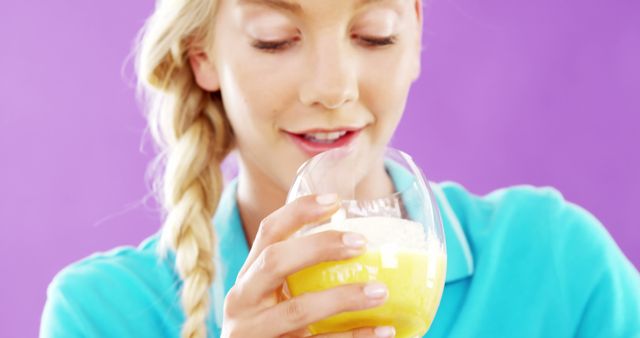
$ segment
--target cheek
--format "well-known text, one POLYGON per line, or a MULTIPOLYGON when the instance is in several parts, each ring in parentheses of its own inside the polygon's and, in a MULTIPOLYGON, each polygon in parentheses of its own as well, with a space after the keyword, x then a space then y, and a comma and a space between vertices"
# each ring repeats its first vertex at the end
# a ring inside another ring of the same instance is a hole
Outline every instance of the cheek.
POLYGON ((416 52, 405 43, 404 45, 399 45, 389 49, 367 54, 361 57, 361 74, 364 81, 371 84, 376 83, 378 88, 386 93, 392 94, 405 91, 411 84, 415 75, 416 52))
POLYGON ((224 106, 230 121, 238 137, 241 142, 248 138, 266 138, 264 134, 274 123, 277 116, 276 112, 278 111, 274 98, 276 94, 265 92, 265 88, 270 88, 265 84, 264 75, 250 67, 245 67, 235 62, 225 64, 225 68, 221 75, 221 90, 224 106))
POLYGON ((368 57, 365 62, 365 67, 361 75, 361 98, 375 116, 376 122, 375 134, 383 142, 388 141, 396 127, 404 111, 410 87, 413 81, 413 73, 411 53, 407 49, 397 48, 398 49, 381 52, 377 55, 368 57))
POLYGON ((288 64, 280 60, 277 65, 272 64, 276 58, 258 57, 250 47, 236 46, 233 55, 229 55, 223 63, 226 67, 221 75, 221 88, 223 92, 223 99, 230 115, 236 115, 247 119, 246 123, 255 124, 262 124, 269 123, 276 126, 281 111, 297 98, 295 80, 298 73, 294 71, 294 67, 283 67, 282 64, 288 64))
POLYGON ((283 62, 277 58, 266 56, 258 51, 250 45, 250 41, 243 39, 240 31, 235 30, 229 31, 231 25, 224 25, 224 31, 218 31, 216 62, 219 67, 220 85, 225 108, 235 130, 248 130, 254 133, 264 134, 264 128, 274 129, 273 126, 277 124, 278 112, 282 110, 291 94, 291 88, 295 87, 291 82, 292 75, 288 68, 283 66, 283 62), (274 69, 279 69, 275 73, 274 69))

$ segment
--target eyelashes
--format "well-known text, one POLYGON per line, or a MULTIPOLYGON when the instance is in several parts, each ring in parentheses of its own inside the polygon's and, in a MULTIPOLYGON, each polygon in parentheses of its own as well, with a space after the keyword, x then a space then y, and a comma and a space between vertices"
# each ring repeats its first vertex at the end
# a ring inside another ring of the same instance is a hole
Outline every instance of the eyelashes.
POLYGON ((275 52, 286 48, 296 43, 299 39, 297 38, 292 40, 274 41, 265 41, 257 40, 252 43, 252 46, 257 49, 269 52, 275 52))
MULTIPOLYGON (((256 40, 252 43, 252 47, 262 51, 273 53, 282 51, 298 42, 301 39, 297 37, 293 39, 280 41, 266 41, 256 40)), ((378 48, 395 44, 397 40, 397 35, 394 35, 386 37, 370 37, 353 35, 352 37, 365 47, 370 48, 378 48)))
POLYGON ((396 43, 397 37, 396 35, 391 35, 393 36, 376 38, 372 37, 356 37, 359 39, 364 43, 370 46, 384 46, 391 45, 396 43))

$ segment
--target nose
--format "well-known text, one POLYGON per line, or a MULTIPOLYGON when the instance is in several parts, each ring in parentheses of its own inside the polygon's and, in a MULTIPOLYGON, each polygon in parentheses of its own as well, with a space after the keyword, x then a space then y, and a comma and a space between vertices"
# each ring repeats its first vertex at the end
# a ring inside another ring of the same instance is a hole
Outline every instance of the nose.
POLYGON ((300 87, 299 97, 301 102, 308 106, 320 106, 326 109, 335 110, 346 104, 357 100, 359 95, 358 88, 358 81, 356 61, 356 55, 351 55, 349 50, 334 45, 336 48, 318 48, 309 59, 311 60, 307 65, 309 72, 305 80, 300 87))

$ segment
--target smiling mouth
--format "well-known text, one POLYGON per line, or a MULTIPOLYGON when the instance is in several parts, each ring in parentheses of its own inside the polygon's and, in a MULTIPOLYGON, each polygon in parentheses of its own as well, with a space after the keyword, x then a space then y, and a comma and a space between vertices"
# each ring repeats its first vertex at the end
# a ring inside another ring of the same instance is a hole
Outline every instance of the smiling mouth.
POLYGON ((297 133, 285 131, 285 132, 296 145, 305 153, 312 156, 322 152, 328 150, 349 145, 355 140, 362 130, 364 128, 340 128, 338 129, 328 130, 316 129, 297 133))

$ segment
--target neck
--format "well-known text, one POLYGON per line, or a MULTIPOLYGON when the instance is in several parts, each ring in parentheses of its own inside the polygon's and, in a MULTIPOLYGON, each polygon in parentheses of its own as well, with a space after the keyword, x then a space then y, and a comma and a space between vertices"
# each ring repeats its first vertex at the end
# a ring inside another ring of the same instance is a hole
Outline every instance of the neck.
POLYGON ((248 245, 251 247, 255 239, 260 224, 263 219, 277 209, 285 204, 287 191, 284 190, 263 174, 260 169, 247 167, 247 165, 240 160, 240 169, 238 174, 237 203, 245 234, 248 245))

